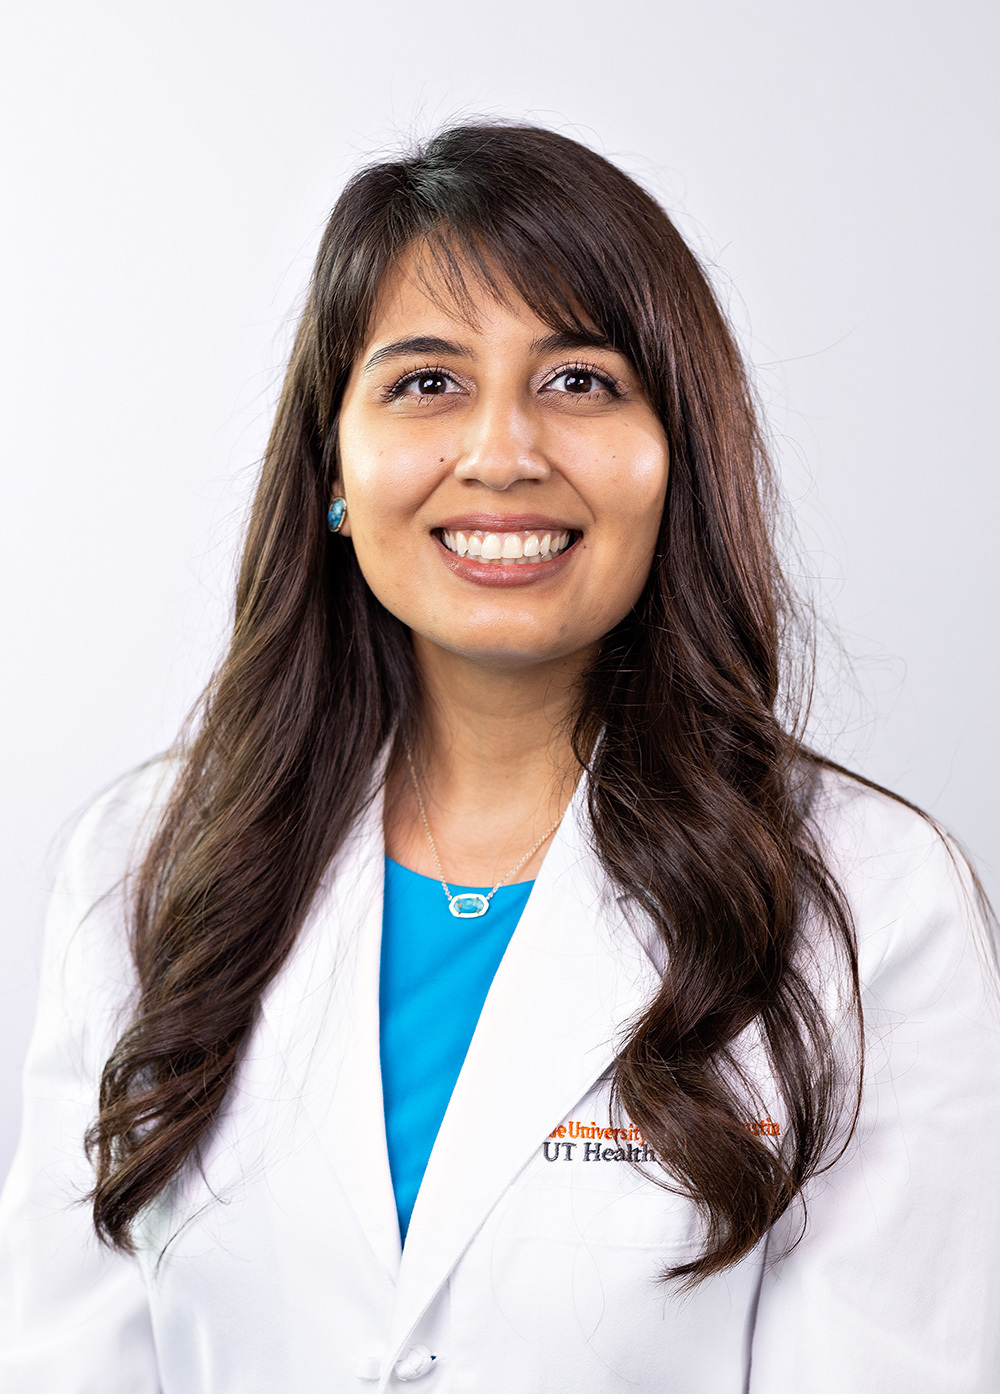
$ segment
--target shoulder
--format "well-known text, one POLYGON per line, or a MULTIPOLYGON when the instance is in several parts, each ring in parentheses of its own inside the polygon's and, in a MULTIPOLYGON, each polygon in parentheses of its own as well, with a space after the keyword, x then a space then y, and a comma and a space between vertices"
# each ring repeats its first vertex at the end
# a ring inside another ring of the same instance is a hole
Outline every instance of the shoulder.
POLYGON ((35 1025, 27 1059, 26 1090, 38 1090, 42 1080, 50 1098, 66 1099, 82 1088, 89 1112, 94 1111, 96 1080, 134 1004, 137 985, 129 929, 128 898, 130 877, 160 816, 179 769, 179 762, 165 757, 154 760, 116 781, 76 818, 64 846, 45 921, 35 1025))
POLYGON ((842 891, 853 918, 857 936, 862 983, 866 985, 900 962, 920 959, 930 971, 944 974, 971 953, 980 959, 987 974, 992 974, 992 935, 984 901, 972 869, 958 844, 934 819, 889 794, 839 770, 823 769, 817 778, 809 814, 823 857, 842 891))
POLYGON ((948 845, 946 835, 935 820, 887 791, 867 784, 862 778, 836 768, 821 768, 817 772, 812 789, 809 810, 810 820, 826 851, 845 873, 915 872, 948 845))
POLYGON ((70 825, 61 857, 59 881, 62 890, 83 898, 97 899, 111 891, 139 860, 164 810, 180 768, 179 758, 170 754, 157 757, 119 778, 80 812, 70 825))
POLYGON ((46 917, 42 966, 42 984, 57 993, 73 993, 76 989, 106 987, 110 997, 120 997, 132 980, 127 907, 130 877, 138 865, 166 805, 181 764, 174 756, 161 756, 118 779, 78 815, 66 836, 46 917))

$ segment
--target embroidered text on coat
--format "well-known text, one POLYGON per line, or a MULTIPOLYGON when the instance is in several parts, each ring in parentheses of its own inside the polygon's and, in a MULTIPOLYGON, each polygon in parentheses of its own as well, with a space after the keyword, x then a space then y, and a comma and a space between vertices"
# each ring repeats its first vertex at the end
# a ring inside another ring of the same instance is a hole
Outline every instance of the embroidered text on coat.
POLYGON ((547 1161, 563 1160, 639 1162, 654 1162, 658 1159, 638 1129, 631 1125, 627 1127, 605 1127, 592 1120, 589 1124, 572 1119, 568 1123, 559 1125, 542 1145, 543 1154, 547 1161), (613 1146, 601 1145, 609 1142, 617 1144, 613 1146))
MULTIPOLYGON (((572 1120, 554 1129, 542 1146, 543 1155, 547 1161, 584 1161, 657 1162, 657 1156, 638 1129, 633 1124, 626 1127, 603 1126, 592 1120, 588 1124, 577 1120, 572 1120), (607 1147, 604 1143, 616 1144, 607 1147)), ((748 1120, 745 1125, 751 1135, 776 1137, 780 1135, 780 1125, 767 1115, 762 1119, 748 1120)))
POLYGON ((768 1114, 764 1119, 758 1120, 750 1120, 745 1124, 750 1133, 756 1136, 764 1135, 777 1137, 780 1133, 780 1125, 772 1120, 768 1114))

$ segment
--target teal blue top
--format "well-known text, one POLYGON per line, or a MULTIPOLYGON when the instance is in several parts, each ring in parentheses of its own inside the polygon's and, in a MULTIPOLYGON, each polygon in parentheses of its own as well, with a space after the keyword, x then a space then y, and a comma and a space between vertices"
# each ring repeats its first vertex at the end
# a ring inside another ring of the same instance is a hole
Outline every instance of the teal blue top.
MULTIPOLYGON (((389 1161, 401 1233, 404 1239, 426 1165, 491 983, 531 891, 532 881, 501 887, 492 898, 488 912, 479 918, 460 919, 452 915, 440 881, 417 874, 386 857, 380 975, 380 1050, 385 1123, 389 1161)), ((490 889, 450 886, 452 893, 490 889)))

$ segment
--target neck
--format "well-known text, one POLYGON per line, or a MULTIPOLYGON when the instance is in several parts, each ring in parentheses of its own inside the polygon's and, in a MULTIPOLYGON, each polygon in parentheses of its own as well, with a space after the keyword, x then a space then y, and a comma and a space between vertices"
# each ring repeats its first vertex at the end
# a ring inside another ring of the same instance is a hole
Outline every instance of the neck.
MULTIPOLYGON (((414 646, 421 682, 421 717, 418 741, 413 753, 425 807, 446 876, 459 884, 484 885, 498 880, 566 808, 580 773, 570 740, 581 676, 591 657, 589 653, 517 670, 472 663, 415 637, 414 646)), ((424 831, 404 756, 397 759, 386 792, 386 838, 388 854, 421 874, 438 875, 424 831)), ((533 876, 547 849, 547 842, 516 876, 517 881, 533 876)))
POLYGON ((572 750, 570 737, 580 678, 587 660, 578 655, 522 670, 502 670, 471 662, 418 640, 416 647, 423 692, 419 758, 439 793, 446 788, 489 804, 528 784, 548 783, 571 774, 574 784, 578 769, 572 750))

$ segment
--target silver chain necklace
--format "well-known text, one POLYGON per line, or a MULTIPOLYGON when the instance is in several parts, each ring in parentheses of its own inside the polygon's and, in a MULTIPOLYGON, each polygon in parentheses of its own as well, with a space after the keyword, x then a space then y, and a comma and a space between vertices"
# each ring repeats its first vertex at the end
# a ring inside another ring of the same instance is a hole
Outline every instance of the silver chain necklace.
POLYGON ((523 867, 545 842, 554 834, 562 820, 562 813, 527 852, 493 887, 485 896, 479 892, 464 892, 453 895, 446 880, 436 845, 429 824, 411 752, 407 745, 406 751, 409 768, 423 825, 437 868, 441 884, 448 901, 451 914, 458 918, 477 918, 487 914, 493 897, 502 886, 523 867))

